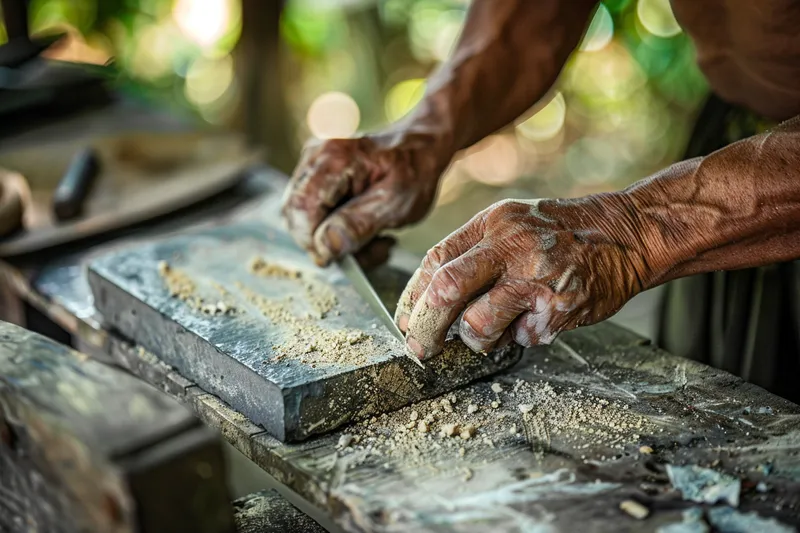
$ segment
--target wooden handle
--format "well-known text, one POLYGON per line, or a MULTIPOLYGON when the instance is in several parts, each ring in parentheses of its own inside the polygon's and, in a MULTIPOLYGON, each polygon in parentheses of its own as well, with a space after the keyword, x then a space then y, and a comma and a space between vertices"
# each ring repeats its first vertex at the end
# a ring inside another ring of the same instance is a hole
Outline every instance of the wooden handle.
POLYGON ((18 173, 0 169, 0 237, 8 235, 19 229, 22 225, 25 202, 30 195, 28 184, 24 177, 18 173))
POLYGON ((99 171, 99 158, 93 148, 85 148, 75 155, 53 194, 53 211, 57 219, 61 221, 72 219, 79 215, 86 198, 99 171))

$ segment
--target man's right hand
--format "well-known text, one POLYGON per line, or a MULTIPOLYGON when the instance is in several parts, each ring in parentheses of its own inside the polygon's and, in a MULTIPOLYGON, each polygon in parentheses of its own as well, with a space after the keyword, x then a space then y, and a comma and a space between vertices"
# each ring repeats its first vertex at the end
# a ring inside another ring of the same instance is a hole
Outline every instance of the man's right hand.
POLYGON ((449 161, 451 153, 445 157, 424 138, 416 138, 412 135, 379 134, 351 139, 312 140, 306 146, 286 192, 282 212, 290 232, 299 244, 310 252, 317 263, 324 266, 343 255, 356 252, 376 238, 382 230, 399 227, 419 221, 427 214, 433 202, 439 177, 449 161))

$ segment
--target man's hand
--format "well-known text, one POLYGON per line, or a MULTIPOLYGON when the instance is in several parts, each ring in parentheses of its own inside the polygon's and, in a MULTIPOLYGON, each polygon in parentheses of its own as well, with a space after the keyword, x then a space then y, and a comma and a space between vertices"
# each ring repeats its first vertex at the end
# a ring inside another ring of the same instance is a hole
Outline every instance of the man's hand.
POLYGON ((448 329, 463 311, 459 324, 459 337, 473 350, 485 352, 513 341, 525 346, 550 343, 562 331, 598 322, 616 313, 629 299, 642 290, 642 281, 647 265, 640 242, 620 200, 616 196, 606 195, 571 201, 503 201, 488 208, 430 250, 401 297, 396 317, 399 327, 407 333, 407 344, 422 360, 441 351, 448 329))
POLYGON ((302 158, 287 189, 282 212, 291 233, 298 243, 310 252, 318 264, 325 265, 344 254, 356 252, 375 238, 382 229, 395 228, 418 221, 430 210, 440 175, 452 154, 441 154, 438 158, 433 146, 423 140, 400 135, 387 134, 351 139, 337 139, 311 142, 305 147, 302 158))
POLYGON ((307 147, 287 192, 283 213, 294 238, 323 265, 344 254, 354 252, 371 241, 382 229, 395 228, 418 221, 428 212, 434 197, 439 177, 454 154, 508 124, 543 97, 556 79, 569 55, 580 41, 598 0, 473 0, 454 52, 429 79, 425 96, 413 110, 385 133, 356 139, 314 142, 307 147))

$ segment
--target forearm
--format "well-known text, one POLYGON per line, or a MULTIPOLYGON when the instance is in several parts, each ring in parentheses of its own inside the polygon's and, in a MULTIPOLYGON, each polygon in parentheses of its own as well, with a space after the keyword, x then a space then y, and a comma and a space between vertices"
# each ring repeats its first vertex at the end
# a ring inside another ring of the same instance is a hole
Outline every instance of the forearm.
POLYGON ((621 193, 633 226, 646 252, 646 272, 642 273, 644 289, 680 277, 697 273, 753 267, 800 258, 800 116, 770 132, 740 141, 705 157, 677 164, 621 193))
POLYGON ((545 95, 557 78, 567 58, 580 41, 597 0, 473 0, 463 31, 452 55, 429 80, 425 96, 415 109, 388 131, 404 138, 416 137, 427 143, 432 143, 448 162, 454 153, 469 146, 513 121, 545 95))

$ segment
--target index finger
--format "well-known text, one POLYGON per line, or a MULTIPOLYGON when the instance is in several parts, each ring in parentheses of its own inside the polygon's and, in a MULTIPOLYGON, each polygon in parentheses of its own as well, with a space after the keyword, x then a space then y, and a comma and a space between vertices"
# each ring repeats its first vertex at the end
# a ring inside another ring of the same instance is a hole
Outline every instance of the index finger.
POLYGON ((483 217, 478 214, 466 224, 455 231, 428 251, 419 267, 412 276, 400 297, 395 315, 395 321, 400 329, 405 332, 407 328, 410 316, 417 302, 430 283, 434 274, 439 268, 467 252, 483 238, 483 217))
POLYGON ((466 253, 443 266, 435 272, 429 284, 416 304, 408 322, 407 346, 421 359, 426 359, 439 353, 443 347, 449 328, 471 300, 490 288, 499 276, 501 262, 495 260, 495 252, 491 248, 477 245, 466 253))
POLYGON ((314 251, 313 236, 315 231, 322 222, 341 201, 353 192, 354 182, 360 179, 366 179, 362 161, 357 157, 352 140, 329 140, 320 148, 307 150, 297 167, 287 187, 284 197, 282 212, 290 233, 300 246, 310 251, 314 251))

